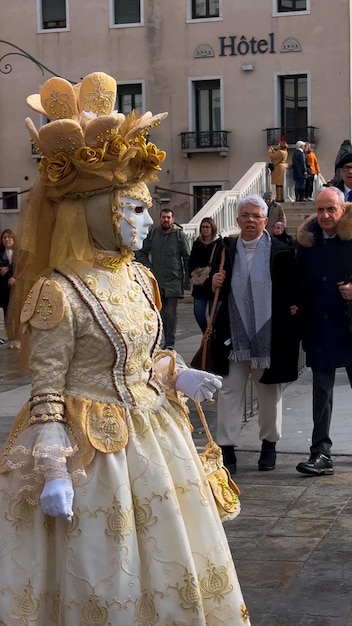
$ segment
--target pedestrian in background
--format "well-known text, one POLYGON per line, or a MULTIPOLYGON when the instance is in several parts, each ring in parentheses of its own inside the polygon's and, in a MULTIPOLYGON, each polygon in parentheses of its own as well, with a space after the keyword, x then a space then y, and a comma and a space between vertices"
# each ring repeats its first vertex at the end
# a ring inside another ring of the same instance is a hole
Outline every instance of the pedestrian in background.
POLYGON ((314 182, 315 178, 320 172, 320 168, 317 157, 313 151, 309 142, 306 142, 304 151, 305 151, 308 175, 305 186, 305 199, 309 201, 313 201, 313 194, 314 182))
POLYGON ((285 213, 283 208, 280 203, 276 201, 275 194, 271 191, 266 191, 263 195, 263 199, 264 199, 268 207, 267 222, 266 229, 271 236, 273 233, 273 228, 275 223, 279 221, 283 222, 285 226, 287 221, 285 213))
POLYGON ((330 436, 330 429, 333 401, 333 392, 336 368, 345 367, 352 384, 352 337, 348 312, 348 303, 352 302, 352 205, 345 206, 343 192, 335 187, 327 187, 318 193, 316 200, 316 215, 305 221, 297 231, 297 270, 301 294, 298 314, 301 324, 303 339, 302 344, 306 354, 307 365, 311 367, 313 376, 313 429, 309 460, 298 464, 296 470, 301 473, 311 475, 325 475, 334 473, 331 457, 332 442, 330 436))
POLYGON ((273 167, 271 170, 271 183, 275 185, 276 191, 276 198, 278 202, 284 202, 284 188, 286 169, 287 165, 288 151, 288 146, 286 142, 282 139, 276 148, 271 145, 268 150, 268 155, 273 167))
MULTIPOLYGON (((216 372, 224 376, 222 389, 218 394, 217 441, 222 448, 224 461, 230 471, 235 472, 237 460, 234 447, 239 444, 241 425, 244 413, 247 381, 250 373, 257 391, 259 405, 258 418, 261 452, 257 468, 262 471, 274 470, 276 463, 276 442, 281 438, 282 422, 282 383, 297 379, 298 345, 295 318, 290 308, 295 302, 294 251, 270 236, 266 229, 268 207, 259 195, 251 195, 242 199, 238 206, 238 223, 241 234, 223 239, 226 255, 225 270, 214 273, 212 281, 214 291, 219 287, 222 302, 214 326, 216 337, 215 364, 216 372)), ((218 258, 214 263, 214 267, 219 267, 218 258)))
POLYGON ((345 152, 338 163, 338 168, 340 172, 341 179, 339 181, 335 186, 342 191, 344 195, 345 201, 352 202, 352 152, 345 151, 345 152))
POLYGON ((305 187, 308 174, 306 158, 304 150, 305 142, 301 141, 297 141, 295 150, 292 157, 292 163, 293 177, 295 185, 295 201, 300 202, 305 201, 305 187))
POLYGON ((350 139, 345 139, 341 144, 335 159, 335 173, 330 185, 339 187, 338 183, 340 183, 342 177, 341 174, 339 163, 343 157, 347 154, 352 154, 352 145, 350 139))
POLYGON ((285 224, 279 221, 274 224, 273 231, 273 236, 279 241, 291 247, 294 245, 294 238, 286 232, 285 224))
MULTIPOLYGON (((5 325, 6 327, 6 319, 10 296, 10 291, 15 282, 15 278, 13 276, 13 260, 15 240, 14 232, 10 229, 6 229, 1 233, 0 240, 0 306, 3 310, 5 325)), ((5 338, 0 338, 0 345, 6 343, 5 338)))
POLYGON ((136 259, 152 270, 158 282, 162 304, 161 314, 164 332, 164 348, 174 348, 177 323, 177 310, 179 298, 184 297, 184 290, 190 290, 189 263, 190 250, 187 238, 181 227, 174 223, 174 215, 172 209, 161 209, 160 214, 160 226, 151 229, 143 244, 142 250, 136 254, 136 259))
POLYGON ((212 218, 206 217, 202 219, 200 226, 200 234, 194 242, 191 251, 189 262, 189 271, 192 284, 192 295, 194 299, 194 316, 203 334, 207 327, 207 310, 210 314, 214 296, 211 283, 210 273, 216 247, 221 244, 221 238, 217 232, 217 226, 212 218), (208 277, 202 282, 198 282, 197 275, 200 269, 205 271, 205 275, 209 269, 208 277))

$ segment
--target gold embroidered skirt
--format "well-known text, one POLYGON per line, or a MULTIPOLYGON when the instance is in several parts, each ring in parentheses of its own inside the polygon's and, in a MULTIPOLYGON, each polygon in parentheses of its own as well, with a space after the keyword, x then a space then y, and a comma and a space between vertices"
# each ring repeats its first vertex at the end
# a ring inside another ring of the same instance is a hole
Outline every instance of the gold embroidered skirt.
POLYGON ((43 515, 40 506, 32 506, 18 496, 20 486, 14 472, 0 475, 0 623, 8 626, 36 624, 40 626, 249 626, 250 623, 222 525, 188 428, 175 418, 177 410, 167 403, 156 411, 141 411, 137 418, 130 413, 127 424, 129 433, 127 447, 116 453, 96 453, 83 483, 75 487, 74 516, 71 524, 43 515))

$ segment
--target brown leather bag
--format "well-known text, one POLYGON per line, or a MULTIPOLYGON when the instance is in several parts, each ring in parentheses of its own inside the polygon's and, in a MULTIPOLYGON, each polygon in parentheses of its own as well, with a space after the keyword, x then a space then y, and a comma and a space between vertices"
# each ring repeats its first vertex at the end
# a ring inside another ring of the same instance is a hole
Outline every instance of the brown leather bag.
MULTIPOLYGON (((200 347, 192 359, 191 363, 191 367, 195 369, 204 370, 212 373, 216 373, 215 371, 214 356, 216 348, 216 334, 213 327, 214 318, 219 296, 220 288, 217 288, 215 292, 214 299, 206 330, 205 331, 202 338, 200 347)), ((223 270, 225 259, 225 250, 223 247, 221 254, 221 258, 219 271, 223 270)))
POLYGON ((214 254, 214 253, 217 246, 216 243, 213 247, 209 261, 209 266, 195 268, 191 273, 191 281, 193 285, 203 285, 205 281, 209 278, 214 254))

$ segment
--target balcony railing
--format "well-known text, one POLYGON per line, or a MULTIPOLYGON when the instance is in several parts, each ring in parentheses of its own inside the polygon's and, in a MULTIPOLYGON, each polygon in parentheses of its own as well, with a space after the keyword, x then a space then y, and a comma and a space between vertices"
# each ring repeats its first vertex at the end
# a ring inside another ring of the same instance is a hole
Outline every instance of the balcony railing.
POLYGON ((263 130, 267 135, 267 146, 275 145, 279 143, 283 136, 288 145, 294 145, 298 140, 306 141, 314 145, 316 144, 318 127, 312 126, 306 126, 302 127, 288 127, 268 128, 263 130))
POLYGON ((231 131, 203 131, 199 132, 188 132, 180 133, 181 137, 181 147, 187 157, 188 153, 200 152, 219 152, 221 156, 227 156, 228 148, 228 136, 231 131))

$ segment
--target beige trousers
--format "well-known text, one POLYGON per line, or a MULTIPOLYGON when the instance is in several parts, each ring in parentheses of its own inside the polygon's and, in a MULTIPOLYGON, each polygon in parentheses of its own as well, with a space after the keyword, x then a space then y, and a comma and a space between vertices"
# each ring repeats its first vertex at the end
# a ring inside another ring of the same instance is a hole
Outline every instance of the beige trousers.
POLYGON ((246 385, 249 375, 251 374, 257 392, 259 407, 258 415, 259 439, 274 442, 280 440, 282 429, 282 393, 281 384, 263 384, 259 382, 263 372, 262 368, 251 369, 249 361, 238 362, 230 361, 229 366, 229 375, 224 377, 222 389, 218 392, 217 433, 217 444, 222 445, 239 445, 241 426, 245 407, 246 385))

